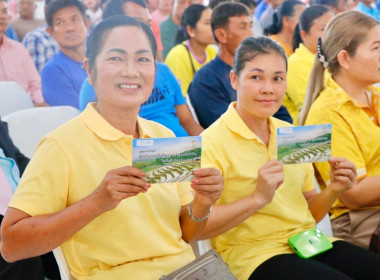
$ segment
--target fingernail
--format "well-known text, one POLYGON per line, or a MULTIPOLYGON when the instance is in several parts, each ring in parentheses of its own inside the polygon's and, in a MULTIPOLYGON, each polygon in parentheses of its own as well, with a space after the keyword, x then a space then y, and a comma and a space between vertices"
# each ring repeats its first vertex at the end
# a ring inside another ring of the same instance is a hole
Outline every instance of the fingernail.
POLYGON ((199 175, 200 171, 197 169, 198 170, 194 170, 193 173, 195 175, 199 175))
POLYGON ((199 180, 198 179, 194 179, 193 178, 192 183, 197 184, 199 183, 199 180))

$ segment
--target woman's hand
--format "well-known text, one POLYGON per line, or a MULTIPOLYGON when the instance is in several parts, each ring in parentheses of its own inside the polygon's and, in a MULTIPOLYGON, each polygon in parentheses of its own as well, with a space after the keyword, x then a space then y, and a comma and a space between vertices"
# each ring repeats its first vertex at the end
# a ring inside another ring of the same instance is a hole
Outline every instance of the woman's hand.
POLYGON ((198 203, 203 206, 207 208, 211 207, 219 198, 223 191, 224 185, 224 179, 222 176, 220 171, 214 168, 203 168, 194 171, 195 178, 191 182, 191 186, 195 192, 194 203, 198 203))
POLYGON ((340 193, 345 191, 351 189, 354 181, 357 175, 356 168, 354 164, 346 159, 341 157, 331 157, 328 161, 330 165, 330 183, 329 187, 330 187, 332 191, 340 193))
POLYGON ((125 166, 120 168, 108 171, 100 184, 94 191, 91 195, 94 202, 97 206, 100 211, 103 212, 111 210, 118 206, 121 201, 126 198, 138 195, 140 193, 144 193, 150 188, 150 184, 143 179, 147 175, 139 169, 134 167, 129 166, 125 166))
POLYGON ((258 174, 257 185, 253 195, 259 202, 262 207, 272 201, 276 190, 280 187, 283 182, 284 177, 282 164, 277 160, 270 160, 258 170, 258 174))

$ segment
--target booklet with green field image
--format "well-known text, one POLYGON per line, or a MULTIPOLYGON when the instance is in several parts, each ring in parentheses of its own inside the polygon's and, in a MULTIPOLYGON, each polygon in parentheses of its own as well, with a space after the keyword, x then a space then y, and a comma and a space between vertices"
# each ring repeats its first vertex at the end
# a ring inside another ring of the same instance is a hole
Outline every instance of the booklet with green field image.
POLYGON ((321 125, 303 126, 277 128, 277 159, 284 164, 294 164, 327 161, 331 156, 331 134, 332 128, 331 124, 325 124, 321 125))
POLYGON ((133 152, 132 165, 142 170, 147 175, 145 179, 151 184, 160 183, 167 183, 191 181, 194 178, 193 171, 200 168, 201 160, 201 136, 192 136, 188 137, 159 138, 137 139, 133 139, 133 152))

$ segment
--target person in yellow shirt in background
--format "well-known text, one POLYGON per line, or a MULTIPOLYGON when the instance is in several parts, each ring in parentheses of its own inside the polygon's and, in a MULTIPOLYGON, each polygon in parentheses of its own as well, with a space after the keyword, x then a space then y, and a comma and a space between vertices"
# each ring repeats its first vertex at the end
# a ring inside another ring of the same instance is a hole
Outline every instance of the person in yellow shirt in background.
MULTIPOLYGON (((380 90, 371 85, 380 82, 380 23, 361 12, 349 11, 338 15, 328 24, 323 39, 319 44, 318 59, 315 60, 309 83, 304 106, 300 115, 300 124, 319 124, 332 123, 332 155, 337 156, 344 156, 356 164, 358 176, 352 189, 340 195, 339 199, 335 202, 331 211, 332 225, 334 236, 342 238, 361 247, 368 248, 374 231, 380 222, 380 105, 380 90), (324 73, 326 67, 332 76, 324 83, 324 73)), ((314 163, 326 185, 330 182, 329 167, 326 163, 314 163)))
POLYGON ((284 99, 283 104, 288 110, 293 120, 293 124, 297 125, 298 114, 302 107, 305 95, 310 73, 314 60, 317 49, 316 47, 318 38, 322 36, 326 25, 328 22, 334 15, 328 7, 320 5, 313 5, 315 6, 308 7, 301 15, 297 26, 294 33, 293 46, 295 52, 289 57, 288 78, 287 93, 284 99))
POLYGON ((343 241, 333 240, 333 249, 310 259, 303 259, 294 253, 288 243, 288 238, 296 234, 314 227, 316 223, 324 217, 337 197, 343 192, 351 187, 356 175, 354 164, 341 157, 334 157, 329 160, 332 177, 329 186, 318 194, 315 189, 313 168, 311 164, 283 165, 277 160, 276 131, 278 127, 288 127, 292 125, 271 116, 280 108, 286 89, 286 77, 287 59, 283 48, 275 41, 267 37, 249 37, 243 40, 235 54, 234 66, 230 76, 232 85, 237 92, 237 102, 231 103, 227 112, 202 133, 202 167, 212 166, 220 170, 225 180, 223 193, 213 208, 214 215, 208 221, 205 231, 211 234, 213 244, 239 280, 257 280, 286 279, 299 280, 378 279, 380 271, 380 255, 371 252, 343 241))
POLYGON ((215 58, 217 51, 211 44, 215 43, 212 33, 211 24, 211 16, 212 10, 205 6, 199 4, 195 4, 188 7, 183 14, 181 24, 181 28, 179 29, 175 40, 177 45, 171 49, 166 58, 165 62, 170 68, 180 84, 184 97, 186 97, 188 88, 193 79, 195 72, 210 61, 215 58))
POLYGON ((84 65, 98 98, 98 103, 90 103, 81 115, 52 132, 42 140, 29 164, 9 205, 1 226, 1 253, 5 260, 10 262, 42 254, 59 246, 63 249, 71 273, 75 279, 99 280, 132 279, 157 279, 185 265, 195 258, 189 242, 200 235, 211 213, 211 206, 223 191, 223 179, 218 170, 212 168, 196 170, 191 185, 187 182, 168 184, 150 184, 144 180, 147 174, 132 166, 132 140, 136 138, 173 137, 173 132, 161 125, 138 117, 139 106, 151 95, 154 82, 157 47, 151 28, 137 20, 123 15, 111 17, 102 21, 95 26, 88 39, 87 54, 84 65))
POLYGON ((273 16, 273 23, 268 27, 264 30, 264 34, 269 35, 269 37, 277 41, 284 49, 288 57, 293 53, 293 47, 292 43, 293 35, 295 28, 298 23, 300 15, 305 9, 305 5, 303 2, 296 0, 289 0, 282 3, 280 7, 275 12, 273 16))

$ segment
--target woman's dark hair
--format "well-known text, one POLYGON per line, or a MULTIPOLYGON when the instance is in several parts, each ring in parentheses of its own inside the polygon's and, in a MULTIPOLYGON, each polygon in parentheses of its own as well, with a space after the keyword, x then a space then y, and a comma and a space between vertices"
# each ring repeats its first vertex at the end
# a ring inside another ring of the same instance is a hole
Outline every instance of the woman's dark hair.
POLYGON ((326 13, 331 11, 327 6, 319 5, 314 5, 305 9, 301 15, 298 23, 295 29, 293 36, 293 40, 292 45, 294 50, 298 48, 300 43, 303 43, 300 32, 304 31, 309 34, 310 29, 314 22, 314 20, 322 16, 326 13))
POLYGON ((81 2, 77 0, 54 0, 49 3, 46 8, 45 13, 45 17, 47 24, 49 27, 53 27, 53 18, 56 13, 61 10, 68 7, 76 7, 80 13, 84 22, 86 19, 86 9, 82 2, 81 2))
POLYGON ((131 17, 126 16, 122 15, 116 15, 103 20, 96 25, 90 34, 87 43, 87 55, 89 67, 94 76, 94 79, 96 79, 96 72, 95 65, 96 59, 98 55, 101 51, 103 47, 108 35, 110 31, 118 27, 129 26, 134 26, 141 29, 146 35, 150 43, 150 45, 154 59, 156 59, 157 53, 157 46, 155 38, 153 33, 150 27, 143 23, 131 17))
POLYGON ((273 15, 273 22, 271 25, 264 29, 264 34, 269 35, 273 34, 277 34, 282 30, 283 24, 283 18, 286 17, 292 18, 294 16, 295 12, 295 7, 298 5, 306 5, 302 2, 297 0, 290 0, 283 2, 280 7, 278 7, 273 15))
POLYGON ((245 66, 246 63, 250 61, 254 58, 259 55, 267 55, 271 53, 275 53, 279 55, 284 59, 287 70, 287 56, 282 46, 274 40, 268 37, 264 36, 260 36, 258 37, 248 37, 243 40, 240 44, 235 54, 234 61, 233 70, 236 76, 239 76, 240 73, 245 66))
POLYGON ((200 19, 204 10, 208 9, 209 8, 205 6, 200 4, 193 4, 188 7, 184 12, 182 16, 181 22, 181 26, 178 30, 175 39, 175 43, 178 44, 190 38, 189 34, 187 32, 187 25, 195 29, 196 25, 200 19))
POLYGON ((132 2, 144 8, 147 8, 146 2, 143 0, 109 0, 104 10, 103 9, 102 18, 103 20, 112 16, 119 15, 125 15, 123 8, 123 5, 129 2, 132 2))
POLYGON ((213 10, 216 6, 223 2, 232 2, 232 0, 211 0, 208 5, 209 8, 213 10))

